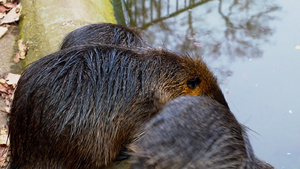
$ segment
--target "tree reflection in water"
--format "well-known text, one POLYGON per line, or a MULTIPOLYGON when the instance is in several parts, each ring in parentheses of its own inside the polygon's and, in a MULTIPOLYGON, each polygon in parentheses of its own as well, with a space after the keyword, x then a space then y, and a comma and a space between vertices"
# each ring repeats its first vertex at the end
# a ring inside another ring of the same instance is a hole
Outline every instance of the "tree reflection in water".
POLYGON ((187 52, 193 56, 199 56, 210 62, 209 64, 217 64, 214 69, 220 75, 221 81, 232 74, 228 64, 238 58, 249 59, 259 58, 263 56, 263 52, 260 46, 270 38, 274 31, 269 25, 269 22, 276 19, 276 12, 281 9, 271 0, 264 1, 246 0, 217 1, 213 0, 178 0, 174 1, 166 0, 152 0, 148 1, 140 0, 124 0, 124 7, 128 25, 138 27, 145 30, 145 35, 150 44, 161 45, 169 49, 184 53, 187 52))

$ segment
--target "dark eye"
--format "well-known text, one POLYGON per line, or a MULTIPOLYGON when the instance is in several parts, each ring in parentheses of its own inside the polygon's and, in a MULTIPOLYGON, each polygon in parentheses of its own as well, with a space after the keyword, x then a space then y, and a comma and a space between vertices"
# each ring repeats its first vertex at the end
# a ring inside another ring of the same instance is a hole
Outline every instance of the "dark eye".
POLYGON ((187 86, 191 89, 195 89, 201 82, 201 78, 197 76, 198 77, 196 77, 193 79, 187 81, 187 86))

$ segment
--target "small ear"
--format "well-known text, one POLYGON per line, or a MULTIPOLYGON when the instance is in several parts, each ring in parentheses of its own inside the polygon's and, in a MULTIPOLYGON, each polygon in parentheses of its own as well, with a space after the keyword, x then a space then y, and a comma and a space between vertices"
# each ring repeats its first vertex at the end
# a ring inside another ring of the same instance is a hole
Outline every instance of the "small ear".
POLYGON ((187 81, 187 86, 191 89, 196 89, 196 88, 201 82, 201 78, 197 76, 198 77, 196 77, 193 79, 187 81))

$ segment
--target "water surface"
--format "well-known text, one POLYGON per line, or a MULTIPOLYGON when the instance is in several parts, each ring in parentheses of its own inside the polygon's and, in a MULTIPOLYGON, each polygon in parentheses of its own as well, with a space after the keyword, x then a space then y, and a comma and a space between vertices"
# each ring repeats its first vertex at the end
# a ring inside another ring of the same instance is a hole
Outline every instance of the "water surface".
POLYGON ((273 0, 230 0, 226 1, 220 0, 173 0, 152 0, 124 0, 124 7, 128 25, 139 27, 145 31, 146 38, 150 44, 161 45, 171 50, 202 57, 217 76, 221 87, 232 111, 239 121, 250 128, 249 135, 256 155, 279 169, 300 169, 300 107, 299 103, 300 91, 300 67, 300 1, 290 0, 283 1, 273 0))

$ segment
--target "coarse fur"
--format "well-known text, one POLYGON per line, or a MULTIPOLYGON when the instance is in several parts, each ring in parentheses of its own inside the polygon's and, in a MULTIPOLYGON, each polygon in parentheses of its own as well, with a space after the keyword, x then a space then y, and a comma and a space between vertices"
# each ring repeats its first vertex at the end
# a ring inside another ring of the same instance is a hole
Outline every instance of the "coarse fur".
POLYGON ((190 169, 194 168, 225 169, 262 169, 271 169, 273 167, 257 158, 253 153, 248 137, 242 126, 238 122, 228 108, 227 108, 211 98, 204 96, 181 96, 167 103, 159 114, 146 123, 141 136, 138 136, 137 140, 128 147, 132 152, 132 169, 190 169))
POLYGON ((119 153, 122 147, 132 142, 134 136, 142 124, 156 115, 164 104, 181 95, 204 95, 212 97, 224 105, 228 106, 214 76, 202 61, 183 56, 176 55, 167 51, 150 51, 140 54, 126 48, 106 45, 97 45, 95 46, 78 46, 65 49, 49 55, 35 62, 24 72, 19 80, 12 106, 10 120, 11 157, 11 168, 86 168, 95 168, 110 164, 119 153))
POLYGON ((97 45, 101 44, 112 45, 120 46, 130 48, 139 48, 143 47, 146 48, 150 46, 143 40, 143 36, 140 30, 130 27, 109 23, 99 23, 97 24, 90 24, 77 29, 69 33, 64 39, 62 43, 61 48, 62 49, 74 46, 85 45, 97 45))

